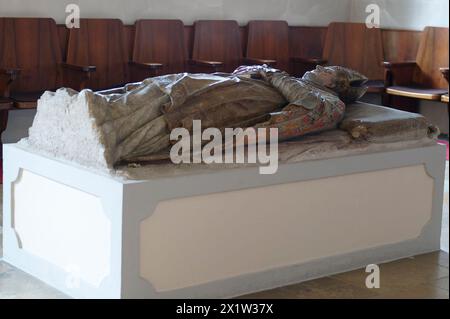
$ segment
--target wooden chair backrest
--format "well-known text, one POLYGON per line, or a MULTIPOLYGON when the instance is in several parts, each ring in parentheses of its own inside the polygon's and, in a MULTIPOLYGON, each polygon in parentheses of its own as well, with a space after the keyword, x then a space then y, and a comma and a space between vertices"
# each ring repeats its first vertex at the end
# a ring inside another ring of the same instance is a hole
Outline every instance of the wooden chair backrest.
POLYGON ((294 57, 317 58, 322 57, 324 44, 327 32, 327 27, 315 27, 295 26, 290 28, 290 56, 294 57))
POLYGON ((378 28, 367 28, 366 24, 362 23, 348 23, 334 22, 329 25, 324 47, 323 58, 328 60, 328 65, 337 65, 347 67, 355 70, 365 75, 371 80, 381 80, 384 76, 384 69, 381 64, 384 60, 384 54, 381 30, 378 28))
POLYGON ((218 61, 224 63, 223 71, 228 72, 234 71, 240 65, 243 55, 239 26, 237 22, 232 20, 204 20, 202 21, 196 21, 194 25, 194 39, 192 55, 192 59, 197 60, 218 61))
POLYGON ((122 22, 117 19, 81 19, 79 28, 70 29, 67 50, 67 63, 79 65, 94 66, 98 67, 96 71, 88 82, 86 87, 96 90, 116 87, 122 85, 128 81, 128 54, 127 45, 124 39, 124 27, 122 22))
POLYGON ((286 71, 289 71, 290 62, 289 61, 290 56, 289 49, 289 27, 286 21, 250 21, 248 25, 248 39, 246 56, 250 58, 267 59, 277 60, 276 68, 286 71))
POLYGON ((0 18, 0 68, 17 68, 22 70, 20 76, 13 84, 10 90, 20 92, 37 92, 45 90, 53 90, 57 88, 61 85, 61 75, 58 70, 62 59, 61 49, 59 43, 58 35, 55 21, 50 18, 0 18))
POLYGON ((383 44, 385 61, 413 61, 416 59, 420 40, 422 31, 412 30, 397 30, 388 29, 382 30, 383 44))
POLYGON ((143 63, 162 63, 163 67, 161 71, 162 74, 178 73, 186 71, 187 51, 185 46, 184 31, 184 26, 182 21, 178 20, 138 20, 135 24, 135 30, 133 54, 133 61, 143 63))
POLYGON ((413 82, 422 86, 433 88, 441 88, 443 89, 448 88, 448 83, 444 78, 439 70, 440 68, 449 66, 449 28, 426 27, 422 34, 419 46, 416 60, 418 67, 413 77, 413 82))

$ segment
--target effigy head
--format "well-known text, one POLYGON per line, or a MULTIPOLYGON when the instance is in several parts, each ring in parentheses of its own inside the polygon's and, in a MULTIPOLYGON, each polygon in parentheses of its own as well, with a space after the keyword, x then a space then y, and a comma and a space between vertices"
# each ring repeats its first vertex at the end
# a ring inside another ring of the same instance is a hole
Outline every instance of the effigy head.
POLYGON ((327 67, 317 66, 315 70, 305 73, 303 79, 323 86, 337 93, 341 100, 346 103, 350 103, 354 102, 360 98, 366 93, 368 88, 366 85, 368 78, 356 71, 338 66, 329 66, 327 67))

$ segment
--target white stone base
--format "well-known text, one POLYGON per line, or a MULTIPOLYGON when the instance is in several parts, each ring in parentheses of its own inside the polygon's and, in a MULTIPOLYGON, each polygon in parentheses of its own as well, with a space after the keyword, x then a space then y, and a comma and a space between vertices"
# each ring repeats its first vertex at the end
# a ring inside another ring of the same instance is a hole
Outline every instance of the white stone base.
POLYGON ((4 151, 4 260, 69 295, 78 298, 212 298, 229 297, 277 287, 422 253, 439 250, 442 212, 445 147, 436 146, 282 165, 275 176, 259 175, 257 168, 228 169, 200 174, 156 178, 143 181, 128 181, 94 172, 31 152, 14 145, 6 145, 4 151))

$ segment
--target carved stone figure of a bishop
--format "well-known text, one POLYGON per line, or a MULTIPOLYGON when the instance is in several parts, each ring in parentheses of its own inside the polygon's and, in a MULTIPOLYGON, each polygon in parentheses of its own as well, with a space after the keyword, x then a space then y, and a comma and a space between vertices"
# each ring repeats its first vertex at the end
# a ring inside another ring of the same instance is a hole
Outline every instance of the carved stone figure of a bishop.
POLYGON ((68 89, 61 89, 56 92, 46 92, 39 101, 37 114, 28 138, 22 142, 39 150, 89 166, 99 168, 113 168, 117 163, 138 161, 144 157, 167 153, 171 146, 170 133, 172 129, 181 127, 192 130, 193 120, 201 120, 203 128, 239 128, 256 127, 279 128, 279 140, 285 140, 311 133, 335 128, 343 118, 346 103, 355 101, 366 92, 365 83, 367 79, 359 73, 340 67, 319 67, 300 78, 291 77, 287 73, 264 66, 246 66, 238 68, 233 74, 174 74, 146 79, 142 82, 130 84, 121 89, 109 92, 96 93, 90 90, 78 92, 68 89))

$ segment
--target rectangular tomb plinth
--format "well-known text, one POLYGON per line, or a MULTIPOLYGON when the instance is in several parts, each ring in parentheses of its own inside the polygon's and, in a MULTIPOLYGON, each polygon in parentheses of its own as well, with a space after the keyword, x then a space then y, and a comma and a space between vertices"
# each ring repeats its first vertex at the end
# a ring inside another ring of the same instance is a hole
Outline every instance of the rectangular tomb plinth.
POLYGON ((16 145, 6 145, 4 149, 4 260, 75 298, 212 298, 231 297, 286 285, 387 261, 437 250, 440 244, 445 148, 439 145, 420 146, 399 150, 390 150, 281 164, 276 175, 260 175, 257 167, 205 170, 191 172, 154 174, 146 179, 129 179, 94 171, 36 153, 16 145))

